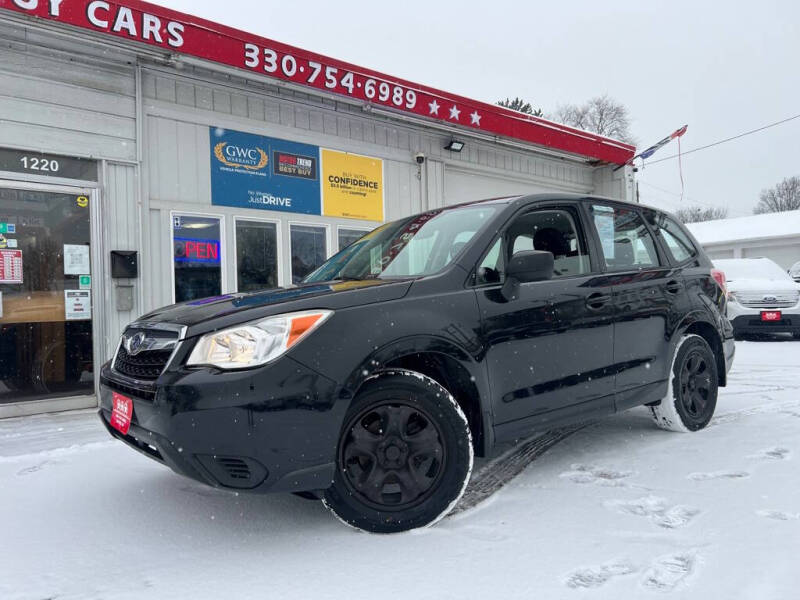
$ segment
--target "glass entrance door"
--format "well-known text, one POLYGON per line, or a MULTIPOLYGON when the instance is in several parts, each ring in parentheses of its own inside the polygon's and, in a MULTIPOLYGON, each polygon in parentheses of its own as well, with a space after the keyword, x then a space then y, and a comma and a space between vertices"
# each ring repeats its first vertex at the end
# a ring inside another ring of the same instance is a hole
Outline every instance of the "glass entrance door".
POLYGON ((0 405, 11 403, 94 394, 92 328, 90 199, 85 195, 0 187, 0 405))

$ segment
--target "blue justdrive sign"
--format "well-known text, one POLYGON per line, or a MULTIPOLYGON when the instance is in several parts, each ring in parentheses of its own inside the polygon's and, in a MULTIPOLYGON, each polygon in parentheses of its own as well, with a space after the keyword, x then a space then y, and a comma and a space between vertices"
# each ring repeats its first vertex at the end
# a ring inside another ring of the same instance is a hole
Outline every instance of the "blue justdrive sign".
POLYGON ((319 169, 319 147, 290 141, 212 127, 210 131, 212 204, 257 209, 320 215, 321 211, 319 169))

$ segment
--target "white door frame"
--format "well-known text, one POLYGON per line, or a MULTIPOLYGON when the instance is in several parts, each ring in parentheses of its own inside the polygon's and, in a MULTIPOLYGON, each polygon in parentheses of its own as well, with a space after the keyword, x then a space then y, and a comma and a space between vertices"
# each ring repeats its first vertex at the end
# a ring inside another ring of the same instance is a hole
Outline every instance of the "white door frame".
POLYGON ((219 219, 220 241, 219 239, 220 251, 220 295, 228 294, 232 288, 229 282, 227 264, 228 260, 226 254, 228 250, 226 243, 227 238, 226 233, 226 219, 224 214, 220 213, 213 213, 191 210, 185 210, 175 209, 169 211, 169 230, 170 242, 169 246, 170 258, 170 296, 172 304, 176 303, 175 286, 174 236, 174 216, 180 216, 195 217, 215 219, 219 219))
POLYGON ((102 209, 98 184, 94 182, 87 182, 83 185, 53 184, 10 179, 0 179, 0 188, 89 196, 90 203, 90 256, 93 285, 91 289, 94 378, 94 393, 90 395, 83 395, 0 404, 0 418, 15 417, 42 413, 98 407, 97 394, 101 361, 100 357, 104 356, 104 347, 102 343, 106 334, 105 305, 110 290, 106 289, 103 258, 102 209))

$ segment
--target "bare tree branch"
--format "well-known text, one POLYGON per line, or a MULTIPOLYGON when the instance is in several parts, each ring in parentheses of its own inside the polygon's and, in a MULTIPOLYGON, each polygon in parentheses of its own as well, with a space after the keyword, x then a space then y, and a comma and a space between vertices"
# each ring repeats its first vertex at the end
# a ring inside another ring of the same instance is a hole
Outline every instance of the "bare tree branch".
POLYGON ((678 209, 673 213, 677 219, 683 223, 692 223, 726 218, 728 214, 727 208, 723 207, 704 207, 697 205, 678 209))
POLYGON ((626 107, 605 94, 592 98, 581 105, 569 104, 559 106, 551 117, 555 120, 564 124, 630 143, 635 145, 636 141, 630 131, 630 116, 626 107))
POLYGON ((754 214, 781 212, 800 209, 800 177, 794 176, 786 178, 772 188, 761 191, 759 201, 754 210, 754 214))

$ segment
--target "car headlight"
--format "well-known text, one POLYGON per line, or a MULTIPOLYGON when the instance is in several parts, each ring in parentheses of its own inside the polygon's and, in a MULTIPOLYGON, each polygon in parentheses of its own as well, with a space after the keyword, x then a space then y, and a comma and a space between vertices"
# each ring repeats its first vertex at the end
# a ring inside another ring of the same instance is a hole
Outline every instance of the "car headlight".
POLYGON ((333 312, 328 310, 315 310, 279 315, 204 335, 197 343, 186 364, 190 366, 208 365, 223 369, 239 369, 263 365, 277 358, 295 345, 326 320, 333 312))
POLYGON ((729 301, 737 302, 738 304, 738 299, 735 292, 728 292, 728 297, 729 301))

